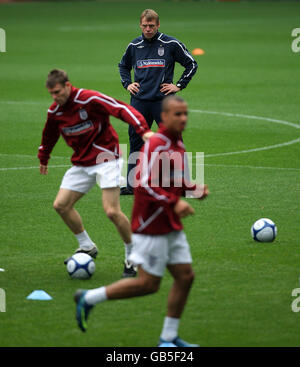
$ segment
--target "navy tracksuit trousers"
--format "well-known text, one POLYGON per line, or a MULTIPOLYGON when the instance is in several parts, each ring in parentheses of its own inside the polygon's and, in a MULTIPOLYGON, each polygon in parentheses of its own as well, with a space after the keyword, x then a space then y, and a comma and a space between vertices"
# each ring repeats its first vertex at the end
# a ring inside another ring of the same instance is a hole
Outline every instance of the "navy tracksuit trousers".
MULTIPOLYGON (((161 121, 161 108, 162 100, 150 101, 152 100, 141 100, 136 98, 132 95, 130 104, 143 115, 150 129, 155 119, 158 126, 161 121)), ((135 132, 134 128, 130 125, 128 130, 129 136, 130 150, 130 154, 134 152, 138 152, 142 147, 144 143, 143 139, 135 132)), ((136 165, 128 163, 127 178, 127 187, 132 188, 129 182, 128 177, 129 173, 136 165)))

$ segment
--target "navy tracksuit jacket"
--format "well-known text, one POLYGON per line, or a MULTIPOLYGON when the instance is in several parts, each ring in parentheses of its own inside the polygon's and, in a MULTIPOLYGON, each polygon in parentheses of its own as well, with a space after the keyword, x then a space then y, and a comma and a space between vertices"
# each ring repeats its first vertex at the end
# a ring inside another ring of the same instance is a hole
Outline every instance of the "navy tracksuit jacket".
MULTIPOLYGON (((119 65, 119 70, 123 87, 127 89, 128 85, 132 83, 131 70, 134 69, 134 82, 140 83, 140 89, 138 93, 131 97, 131 105, 143 114, 150 128, 151 128, 154 119, 157 124, 160 124, 161 102, 165 95, 159 91, 162 83, 173 83, 175 62, 180 63, 185 69, 179 80, 175 83, 180 89, 184 89, 195 74, 198 66, 196 62, 182 43, 173 37, 157 32, 155 36, 150 40, 146 39, 143 34, 132 41, 128 46, 119 65)), ((143 144, 143 140, 135 133, 134 129, 129 126, 130 153, 135 152, 140 150, 143 144)), ((128 173, 135 166, 128 163, 128 173)))

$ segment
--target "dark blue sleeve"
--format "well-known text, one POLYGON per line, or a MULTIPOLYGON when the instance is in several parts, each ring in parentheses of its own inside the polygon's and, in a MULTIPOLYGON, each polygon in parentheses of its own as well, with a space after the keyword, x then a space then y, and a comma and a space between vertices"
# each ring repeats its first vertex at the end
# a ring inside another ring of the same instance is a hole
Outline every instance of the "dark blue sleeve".
POLYGON ((181 64, 185 69, 183 73, 180 78, 176 84, 180 84, 181 88, 181 89, 185 88, 192 78, 196 72, 198 67, 197 63, 188 51, 184 44, 178 41, 174 43, 175 47, 174 55, 175 61, 181 64))
POLYGON ((129 45, 126 50, 119 64, 118 64, 120 76, 121 78, 121 82, 124 88, 127 89, 128 85, 132 83, 131 74, 132 64, 131 45, 129 45))

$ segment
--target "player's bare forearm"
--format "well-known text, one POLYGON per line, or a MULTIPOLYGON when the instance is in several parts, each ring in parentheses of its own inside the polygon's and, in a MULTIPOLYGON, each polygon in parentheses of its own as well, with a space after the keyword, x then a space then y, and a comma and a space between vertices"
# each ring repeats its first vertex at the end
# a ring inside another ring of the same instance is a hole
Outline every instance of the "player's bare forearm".
POLYGON ((185 189, 186 197, 193 198, 195 198, 201 200, 205 199, 210 193, 210 192, 207 185, 195 185, 195 187, 190 189, 187 188, 185 189))
POLYGON ((202 200, 206 198, 210 193, 207 185, 197 185, 195 192, 195 197, 199 199, 200 200, 202 200))
POLYGON ((183 218, 189 215, 194 214, 194 210, 185 200, 179 199, 175 205, 174 208, 175 213, 181 218, 183 218))
POLYGON ((49 174, 48 173, 48 167, 49 166, 40 164, 40 174, 45 175, 49 174))

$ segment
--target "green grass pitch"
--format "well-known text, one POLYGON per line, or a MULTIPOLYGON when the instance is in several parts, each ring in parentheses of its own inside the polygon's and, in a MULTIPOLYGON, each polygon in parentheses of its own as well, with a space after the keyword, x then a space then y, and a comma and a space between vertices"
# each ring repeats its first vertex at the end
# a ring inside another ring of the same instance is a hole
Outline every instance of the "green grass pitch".
MULTIPOLYGON (((180 326, 180 337, 203 346, 299 346, 299 313, 291 312, 292 290, 299 287, 300 265, 300 208, 300 117, 299 113, 300 53, 291 52, 291 30, 299 26, 300 3, 295 2, 247 2, 231 3, 209 2, 123 2, 97 2, 6 4, 0 5, 0 27, 6 30, 6 53, 0 53, 0 130, 1 234, 0 257, 0 287, 6 291, 6 312, 0 312, 0 346, 155 346, 160 335, 171 278, 167 273, 158 294, 140 298, 104 303, 96 307, 90 317, 87 333, 82 334, 75 324, 73 294, 77 288, 92 288, 118 280, 122 271, 124 248, 114 227, 105 217, 101 205, 101 191, 95 187, 77 206, 89 233, 100 248, 94 276, 88 281, 70 280, 62 261, 78 246, 75 239, 51 207, 62 177, 69 164, 70 150, 61 139, 54 149, 47 178, 40 175, 36 156, 50 98, 44 86, 46 76, 51 67, 65 68, 75 86, 97 90, 129 103, 129 96, 121 86, 117 65, 128 43, 140 33, 138 26, 139 15, 147 6, 156 9, 161 18, 161 31, 179 38, 191 50, 198 47, 205 50, 205 55, 197 56, 198 72, 186 90, 180 93, 188 102, 191 112, 184 140, 188 151, 205 153, 205 180, 212 193, 205 202, 190 201, 197 213, 183 222, 192 250, 196 278, 180 326), (269 217, 278 225, 278 235, 274 243, 256 244, 250 236, 250 226, 259 217, 269 217), (53 297, 52 302, 27 301, 26 296, 35 289, 43 289, 53 297)), ((128 143, 126 125, 112 118, 122 144, 128 143)), ((127 216, 131 215, 132 197, 121 197, 121 205, 127 216)), ((176 77, 182 72, 182 67, 176 66, 176 77)))

